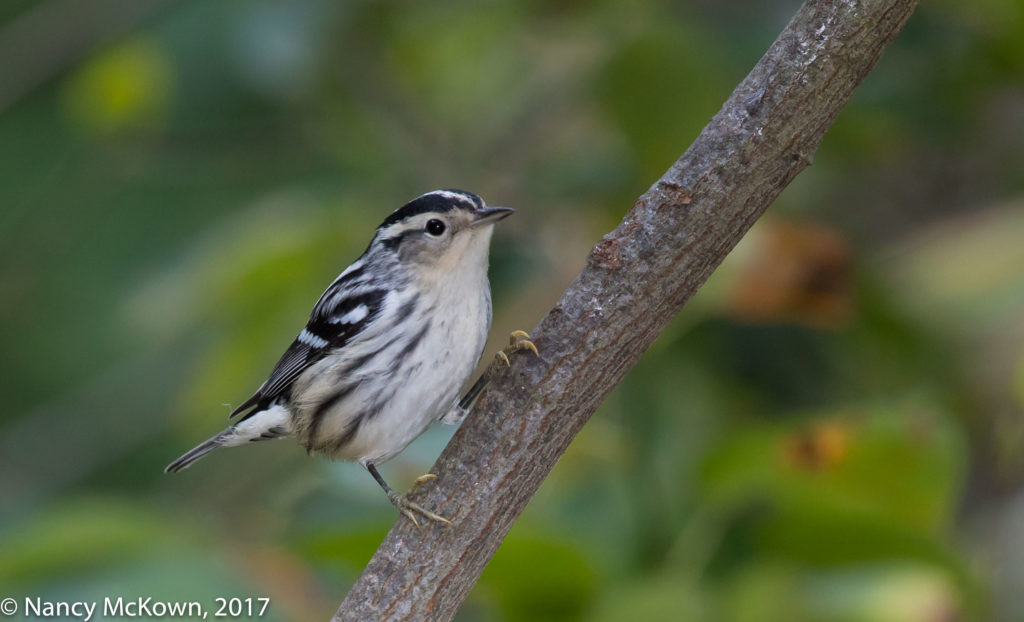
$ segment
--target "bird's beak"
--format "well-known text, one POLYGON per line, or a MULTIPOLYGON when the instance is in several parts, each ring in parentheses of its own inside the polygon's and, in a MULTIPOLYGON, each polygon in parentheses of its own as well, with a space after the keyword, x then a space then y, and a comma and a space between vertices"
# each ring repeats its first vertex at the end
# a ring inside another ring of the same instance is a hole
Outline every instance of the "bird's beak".
POLYGON ((488 224, 492 224, 506 217, 512 213, 515 209, 508 207, 488 207, 477 210, 472 225, 474 227, 488 224))

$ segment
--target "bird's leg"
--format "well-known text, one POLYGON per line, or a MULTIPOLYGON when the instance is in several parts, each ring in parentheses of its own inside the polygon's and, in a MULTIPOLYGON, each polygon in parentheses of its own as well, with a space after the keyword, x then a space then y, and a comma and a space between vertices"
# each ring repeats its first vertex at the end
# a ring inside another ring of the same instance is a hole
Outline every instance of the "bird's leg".
MULTIPOLYGON (((417 513, 426 518, 452 526, 451 521, 446 518, 428 510, 417 504, 407 499, 407 495, 401 495, 392 490, 373 464, 367 464, 366 468, 384 490, 389 500, 400 512, 411 520, 417 527, 421 526, 416 517, 417 513)), ((433 474, 426 474, 416 479, 412 488, 426 481, 437 477, 433 474)))
POLYGON ((509 345, 496 353, 493 361, 467 392, 442 420, 445 424, 459 424, 468 413, 475 400, 484 389, 503 368, 512 366, 509 357, 516 352, 527 350, 531 351, 535 356, 539 355, 537 348, 531 340, 529 334, 524 331, 517 330, 510 333, 509 345))

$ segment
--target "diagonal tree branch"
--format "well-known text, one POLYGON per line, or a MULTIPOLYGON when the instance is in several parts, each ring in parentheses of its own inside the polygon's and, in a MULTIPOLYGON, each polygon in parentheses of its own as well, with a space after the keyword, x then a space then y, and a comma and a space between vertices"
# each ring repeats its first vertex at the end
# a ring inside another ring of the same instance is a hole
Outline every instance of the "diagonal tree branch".
POLYGON ((418 531, 408 520, 398 520, 336 613, 334 621, 397 620, 450 620, 515 521, 576 434, 608 394, 777 195, 804 169, 836 115, 914 10, 919 0, 808 0, 683 156, 637 202, 620 225, 595 246, 584 269, 532 334, 541 357, 518 356, 511 371, 496 380, 436 463, 437 486, 419 489, 416 500, 454 520, 453 528, 433 526, 418 531))

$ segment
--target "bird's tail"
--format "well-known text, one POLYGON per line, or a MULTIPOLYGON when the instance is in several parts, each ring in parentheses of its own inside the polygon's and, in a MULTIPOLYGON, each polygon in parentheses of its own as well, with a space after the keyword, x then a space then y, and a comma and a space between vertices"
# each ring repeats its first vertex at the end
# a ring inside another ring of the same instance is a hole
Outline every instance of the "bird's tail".
POLYGON ((178 472, 188 467, 211 451, 224 445, 224 437, 231 432, 231 428, 229 428, 205 441, 187 452, 169 464, 164 470, 165 473, 178 472))
POLYGON ((291 413, 282 405, 274 405, 269 408, 256 413, 249 418, 225 429, 187 452, 172 462, 163 471, 167 473, 178 472, 188 467, 211 451, 220 447, 241 445, 249 442, 288 437, 291 430, 291 413))

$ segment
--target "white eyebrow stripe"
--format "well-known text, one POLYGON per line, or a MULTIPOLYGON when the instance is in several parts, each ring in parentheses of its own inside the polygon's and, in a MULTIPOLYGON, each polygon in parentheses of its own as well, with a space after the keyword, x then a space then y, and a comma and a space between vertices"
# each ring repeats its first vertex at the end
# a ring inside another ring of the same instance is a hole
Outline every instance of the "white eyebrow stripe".
POLYGON ((331 324, 354 324, 364 319, 368 313, 368 309, 365 304, 361 304, 350 311, 339 317, 333 317, 330 321, 331 324))
POLYGON ((431 195, 440 196, 452 200, 456 200, 470 205, 475 209, 477 206, 476 202, 468 195, 461 193, 444 190, 436 190, 426 194, 431 195))
POLYGON ((303 329, 298 336, 298 341, 314 348, 321 348, 328 345, 328 341, 312 333, 306 329, 303 329))
POLYGON ((419 226, 413 226, 409 221, 400 221, 392 224, 385 228, 379 230, 382 238, 387 239, 396 237, 408 231, 419 229, 419 226))

